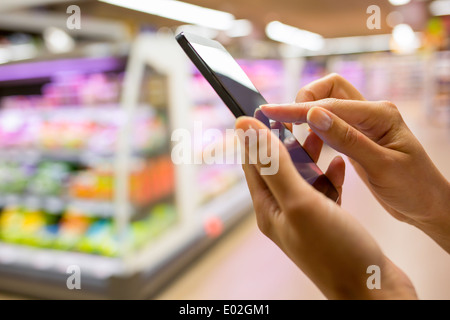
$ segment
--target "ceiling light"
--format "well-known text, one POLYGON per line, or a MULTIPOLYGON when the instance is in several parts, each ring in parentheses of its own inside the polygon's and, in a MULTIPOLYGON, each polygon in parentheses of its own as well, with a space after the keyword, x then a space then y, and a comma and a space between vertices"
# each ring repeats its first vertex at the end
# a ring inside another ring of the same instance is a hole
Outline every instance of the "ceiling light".
POLYGON ((321 35, 284 24, 278 21, 274 21, 269 23, 266 27, 266 34, 270 39, 291 45, 305 49, 313 51, 320 51, 324 46, 324 40, 321 35))
POLYGON ((408 4, 411 1, 409 0, 389 0, 390 3, 395 6, 399 6, 408 4))
POLYGON ((397 47, 397 50, 402 53, 411 53, 420 47, 420 42, 418 38, 411 27, 407 24, 400 24, 395 26, 393 30, 392 35, 394 41, 397 47))
POLYGON ((8 62, 12 59, 11 51, 10 50, 6 48, 1 48, 0 46, 0 64, 2 64, 8 62))
POLYGON ((170 19, 207 27, 219 30, 227 30, 232 27, 233 22, 235 19, 232 14, 225 12, 202 7, 175 0, 149 0, 145 1, 141 0, 99 0, 99 1, 150 14, 159 16, 170 19))
POLYGON ((35 46, 31 43, 24 43, 22 44, 14 45, 10 47, 10 48, 12 55, 11 60, 14 61, 24 60, 33 58, 38 55, 38 51, 35 46))
POLYGON ((184 25, 180 26, 176 29, 175 34, 179 34, 180 32, 184 32, 193 34, 204 37, 209 39, 213 39, 217 36, 219 32, 218 30, 205 27, 196 25, 184 25))
POLYGON ((386 18, 386 21, 389 27, 393 28, 397 25, 402 23, 404 20, 404 18, 401 12, 397 11, 393 11, 388 14, 386 18))
POLYGON ((72 37, 63 30, 58 28, 53 27, 49 27, 44 30, 43 35, 44 40, 47 47, 50 52, 55 53, 63 53, 71 51, 75 48, 75 42, 72 37))
POLYGON ((232 25, 230 29, 226 31, 227 36, 232 37, 243 37, 247 36, 251 34, 253 30, 253 26, 251 22, 249 20, 245 19, 241 19, 239 20, 235 20, 232 25))
POLYGON ((430 10, 433 15, 437 16, 450 15, 450 0, 436 0, 438 1, 433 1, 430 5, 430 10))
POLYGON ((387 51, 390 49, 389 42, 390 44, 391 34, 380 34, 378 35, 357 36, 333 38, 326 39, 326 48, 325 52, 328 54, 345 54, 367 52, 387 51))
POLYGON ((33 58, 37 56, 37 49, 33 44, 29 43, 21 43, 23 44, 10 45, 6 47, 0 47, 0 64, 6 63, 12 61, 16 61, 29 59, 33 58))

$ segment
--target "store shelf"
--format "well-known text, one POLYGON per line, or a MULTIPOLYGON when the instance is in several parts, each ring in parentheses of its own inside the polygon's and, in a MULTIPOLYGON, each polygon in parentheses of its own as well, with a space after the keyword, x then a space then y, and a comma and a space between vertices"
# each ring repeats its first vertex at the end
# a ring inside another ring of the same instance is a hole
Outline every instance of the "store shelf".
MULTIPOLYGON (((5 109, 0 110, 0 159, 18 162, 58 161, 74 163, 92 164, 107 160, 112 160, 116 154, 116 143, 121 125, 127 116, 125 111, 116 104, 111 104, 95 106, 62 106, 47 108, 38 107, 34 108, 22 108, 24 98, 16 98, 3 104, 5 109)), ((136 107, 135 113, 132 119, 135 129, 133 136, 153 136, 157 137, 146 144, 140 139, 138 143, 132 146, 131 156, 137 158, 148 158, 167 152, 167 146, 161 144, 166 135, 161 118, 152 106, 147 104, 141 104, 136 107)))
MULTIPOLYGON (((0 242, 0 290, 45 298, 71 299, 128 298, 142 299, 151 297, 186 266, 220 238, 219 234, 213 237, 206 232, 205 223, 193 224, 194 228, 186 228, 181 224, 175 225, 155 239, 144 248, 123 258, 113 258, 75 252, 58 251, 4 243, 0 242), (69 275, 66 268, 71 265, 78 265, 82 273, 82 290, 67 290, 66 281, 69 275)), ((229 230, 252 210, 252 204, 245 181, 241 181, 215 199, 204 206, 195 214, 199 220, 205 222, 212 216, 222 219, 225 233, 229 230)))
MULTIPOLYGON (((83 271, 93 276, 102 277, 106 277, 119 274, 125 271, 123 261, 119 258, 114 258, 75 252, 71 251, 70 252, 25 246, 0 242, 0 264, 35 267, 40 270, 45 270, 65 273, 68 265, 75 264, 83 267, 83 271), (105 269, 106 271, 99 271, 105 269)), ((208 217, 214 216, 222 219, 225 224, 231 224, 236 221, 236 218, 250 211, 251 207, 251 202, 245 181, 241 181, 232 188, 204 206, 196 214, 203 220, 208 217)), ((170 230, 143 249, 132 255, 131 261, 141 261, 142 258, 149 257, 153 260, 151 267, 157 267, 157 261, 164 261, 170 258, 174 253, 172 249, 176 249, 179 245, 187 240, 191 241, 201 239, 207 235, 202 225, 198 226, 202 228, 191 233, 191 237, 187 237, 185 233, 180 236, 173 236, 173 233, 178 233, 175 227, 170 230), (154 254, 158 249, 164 247, 164 251, 159 253, 166 255, 159 257, 154 254), (172 243, 173 248, 167 246, 172 243)), ((143 266, 134 266, 138 270, 143 266)))
POLYGON ((75 252, 69 252, 24 246, 0 242, 0 265, 7 266, 14 268, 21 267, 30 267, 41 271, 54 272, 62 274, 66 274, 68 266, 75 265, 79 266, 82 271, 87 275, 100 279, 104 279, 123 272, 123 264, 119 258, 114 258, 75 252))
MULTIPOLYGON (((39 150, 31 148, 26 149, 6 149, 0 151, 0 159, 7 161, 20 162, 34 163, 42 161, 55 161, 90 165, 114 160, 115 154, 112 152, 97 152, 82 150, 66 150, 62 149, 58 150, 39 150)), ((149 158, 168 153, 166 145, 152 150, 142 151, 135 151, 131 152, 131 157, 134 159, 149 158)))
POLYGON ((4 207, 8 206, 19 205, 26 206, 32 208, 44 210, 49 213, 53 213, 57 214, 62 212, 67 206, 67 201, 66 201, 60 197, 52 196, 20 195, 14 194, 0 194, 0 207, 4 207))
MULTIPOLYGON (((115 211, 115 206, 114 202, 105 200, 79 199, 58 197, 56 196, 19 195, 15 194, 0 194, 0 207, 13 206, 23 206, 32 209, 45 211, 46 213, 55 214, 60 214, 68 209, 73 210, 84 216, 99 218, 113 218, 115 211)), ((131 205, 132 220, 143 214, 147 213, 147 211, 151 206, 171 197, 172 195, 165 195, 146 204, 140 205, 131 205)))
MULTIPOLYGON (((66 202, 65 208, 75 209, 77 212, 81 212, 85 215, 92 217, 111 218, 114 214, 114 203, 111 201, 92 200, 82 199, 71 199, 66 202)), ((132 210, 133 214, 137 211, 136 210, 132 210)))
POLYGON ((231 220, 235 217, 235 212, 240 210, 239 207, 242 206, 248 206, 249 202, 249 194, 246 182, 241 180, 232 187, 227 191, 211 200, 203 205, 199 209, 199 215, 205 219, 212 217, 220 218, 224 223, 231 220))

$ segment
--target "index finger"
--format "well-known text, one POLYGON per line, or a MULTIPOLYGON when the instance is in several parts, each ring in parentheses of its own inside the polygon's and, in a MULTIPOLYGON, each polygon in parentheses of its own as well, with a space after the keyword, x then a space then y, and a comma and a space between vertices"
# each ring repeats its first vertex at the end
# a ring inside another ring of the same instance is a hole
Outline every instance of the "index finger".
POLYGON ((271 119, 277 121, 284 122, 303 123, 307 122, 307 115, 309 110, 314 107, 321 107, 326 109, 338 116, 352 126, 359 127, 363 124, 368 124, 368 122, 377 121, 382 114, 385 103, 383 102, 373 102, 354 100, 325 99, 320 101, 298 103, 277 105, 265 105, 261 106, 261 109, 266 116, 271 119))

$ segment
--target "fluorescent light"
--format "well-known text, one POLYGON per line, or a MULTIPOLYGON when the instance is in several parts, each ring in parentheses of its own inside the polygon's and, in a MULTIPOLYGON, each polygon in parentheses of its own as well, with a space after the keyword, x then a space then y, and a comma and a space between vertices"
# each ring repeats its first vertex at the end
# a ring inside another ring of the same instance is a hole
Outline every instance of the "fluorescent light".
POLYGON ((389 42, 390 44, 391 34, 381 34, 379 35, 355 36, 350 37, 346 37, 334 38, 326 39, 326 54, 347 54, 354 53, 369 52, 388 51, 390 48, 389 42))
MULTIPOLYGON (((280 54, 284 57, 293 57, 308 56, 325 55, 348 54, 371 52, 388 51, 391 49, 391 44, 393 41, 393 34, 380 34, 378 35, 354 36, 348 37, 330 38, 324 39, 325 45, 320 51, 312 52, 306 52, 294 47, 290 45, 280 46, 280 54)), ((405 39, 401 37, 405 36, 405 31, 401 28, 396 30, 396 37, 401 39, 400 43, 404 46, 402 48, 394 41, 395 48, 392 49, 402 53, 408 53, 407 49, 411 52, 415 51, 419 46, 420 44, 419 38, 423 35, 420 33, 414 33, 412 29, 407 31, 405 39), (407 38, 406 45, 402 42, 407 38), (411 31, 413 32, 413 38, 411 35, 411 31), (408 45, 412 43, 414 45, 408 45)))
POLYGON ((25 9, 34 6, 41 6, 60 3, 67 2, 67 0, 17 0, 13 1, 2 1, 0 4, 0 12, 10 11, 20 9, 25 9))
POLYGON ((194 34, 210 39, 214 39, 219 34, 218 30, 205 27, 201 26, 188 24, 189 25, 183 25, 178 27, 176 30, 175 34, 179 34, 180 32, 184 32, 194 34))
POLYGON ((321 50, 324 46, 324 40, 322 36, 318 34, 314 33, 284 24, 278 21, 274 21, 269 23, 266 27, 266 34, 270 39, 291 45, 305 49, 313 51, 317 51, 321 50))
POLYGON ((8 62, 12 59, 12 55, 10 50, 6 48, 1 48, 0 46, 0 64, 2 64, 8 62))
POLYGON ((53 27, 49 27, 44 30, 43 35, 44 40, 47 47, 52 53, 63 53, 71 51, 75 48, 75 42, 64 30, 57 28, 53 27))
POLYGON ((245 19, 241 19, 239 20, 235 20, 232 25, 230 29, 226 31, 227 36, 232 37, 243 37, 247 36, 251 34, 253 30, 253 26, 251 22, 249 20, 245 19))
POLYGON ((399 6, 408 4, 411 1, 409 0, 389 0, 390 3, 395 6, 399 6))
POLYGON ((29 43, 24 43, 22 44, 14 45, 10 47, 10 48, 12 55, 11 60, 14 61, 24 60, 34 58, 37 54, 38 52, 36 48, 33 44, 29 43))
POLYGON ((430 5, 430 10, 433 15, 436 16, 450 15, 450 0, 436 0, 438 1, 433 1, 430 5))
POLYGON ((219 30, 227 30, 231 28, 235 19, 232 14, 225 12, 202 7, 175 0, 149 0, 145 1, 141 0, 99 0, 99 1, 150 14, 159 16, 170 19, 207 27, 219 30))
POLYGON ((394 41, 397 46, 397 50, 403 53, 411 53, 420 47, 420 42, 418 38, 411 27, 407 24, 400 24, 395 26, 393 30, 392 35, 394 41))
POLYGON ((12 45, 5 47, 0 47, 0 64, 6 63, 12 61, 16 61, 29 59, 34 58, 37 54, 37 49, 33 44, 29 43, 24 43, 20 44, 12 45))

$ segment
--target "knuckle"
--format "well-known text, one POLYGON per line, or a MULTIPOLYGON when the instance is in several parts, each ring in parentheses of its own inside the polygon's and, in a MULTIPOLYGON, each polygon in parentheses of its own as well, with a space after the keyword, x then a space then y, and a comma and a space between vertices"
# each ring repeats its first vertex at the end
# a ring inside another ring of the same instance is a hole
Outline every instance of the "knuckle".
POLYGON ((322 100, 323 103, 329 106, 335 106, 339 104, 340 102, 340 100, 336 98, 327 98, 322 100))
POLYGON ((382 112, 387 114, 389 117, 391 119, 398 123, 402 121, 402 117, 400 112, 398 108, 395 104, 390 101, 381 101, 382 111, 382 112))
POLYGON ((263 219, 259 218, 258 220, 257 218, 257 225, 259 229, 264 235, 269 236, 270 232, 269 233, 270 228, 270 224, 268 223, 267 219, 263 219))
POLYGON ((307 87, 303 87, 297 94, 295 101, 296 103, 302 102, 315 101, 316 99, 313 91, 310 87, 306 86, 307 87))
POLYGON ((359 134, 357 130, 350 126, 346 126, 348 127, 345 130, 344 136, 343 138, 345 145, 351 147, 356 145, 359 139, 359 134))
POLYGON ((279 209, 275 207, 274 208, 271 204, 257 203, 253 201, 256 217, 257 226, 262 233, 270 238, 270 236, 272 233, 273 225, 272 227, 273 221, 272 217, 277 214, 278 214, 279 209))
POLYGON ((398 111, 398 108, 397 107, 393 102, 389 101, 385 100, 387 101, 381 101, 382 106, 388 110, 393 111, 398 111))
POLYGON ((332 80, 336 82, 339 82, 345 79, 339 74, 335 72, 332 73, 327 76, 332 80))

